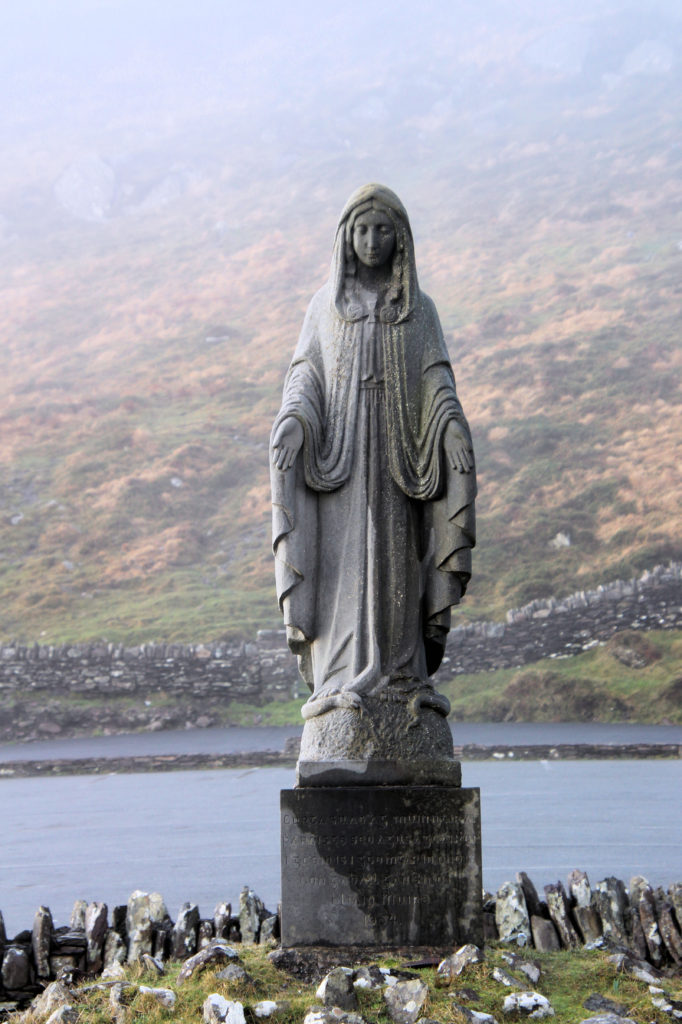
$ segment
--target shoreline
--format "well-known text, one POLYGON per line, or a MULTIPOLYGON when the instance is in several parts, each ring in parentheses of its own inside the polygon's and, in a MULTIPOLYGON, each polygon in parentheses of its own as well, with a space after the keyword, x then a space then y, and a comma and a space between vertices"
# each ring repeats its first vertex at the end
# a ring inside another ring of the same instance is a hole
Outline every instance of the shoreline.
MULTIPOLYGON (((59 758, 0 762, 0 778, 51 777, 69 775, 119 774, 249 768, 258 767, 295 767, 297 753, 289 749, 282 751, 270 750, 212 754, 168 754, 114 757, 59 758)), ((492 760, 498 761, 614 760, 682 759, 682 745, 675 743, 602 744, 590 744, 484 745, 478 744, 454 745, 455 758, 463 762, 492 760)))

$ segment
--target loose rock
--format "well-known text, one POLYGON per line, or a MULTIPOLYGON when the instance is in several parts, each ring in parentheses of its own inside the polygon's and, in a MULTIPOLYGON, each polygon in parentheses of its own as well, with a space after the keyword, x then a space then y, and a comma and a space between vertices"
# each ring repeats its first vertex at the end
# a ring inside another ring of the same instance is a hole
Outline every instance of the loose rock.
POLYGON ((399 981, 394 985, 386 988, 384 992, 384 998, 390 1015, 395 1024, 415 1024, 428 995, 428 986, 419 979, 399 981))
POLYGON ((625 1006, 614 1001, 600 994, 594 993, 585 999, 582 1004, 584 1008, 588 1010, 599 1011, 605 1015, 610 1015, 622 1017, 626 1017, 627 1009, 625 1006))
POLYGON ((210 994, 203 1004, 203 1016, 204 1024, 239 1024, 245 1024, 243 1005, 239 1002, 230 1001, 218 994, 210 994))
POLYGON ((216 978, 220 980, 236 983, 243 983, 248 984, 254 981, 242 966, 236 963, 231 963, 216 974, 216 978))
POLYGON ((386 982, 384 974, 377 965, 364 966, 364 965, 355 970, 353 976, 353 983, 355 987, 362 989, 374 990, 379 988, 383 988, 386 982))
POLYGON ((142 994, 149 995, 164 1008, 171 1010, 175 1008, 177 996, 172 990, 165 988, 156 988, 140 985, 138 990, 142 994))
POLYGON ((22 948, 10 946, 6 949, 2 960, 1 977, 3 987, 9 991, 20 991, 29 983, 31 976, 31 969, 29 957, 27 951, 22 948))
POLYGON ((358 1009, 358 1002, 353 982, 353 972, 350 968, 338 967, 328 973, 323 979, 316 993, 317 998, 322 999, 326 1008, 338 1007, 343 1010, 353 1012, 358 1009))
POLYGON ((149 954, 146 953, 141 955, 140 959, 145 969, 149 970, 159 976, 165 975, 165 968, 162 962, 149 954))
POLYGON ((35 1017, 40 1018, 47 1017, 60 1007, 71 1004, 73 997, 68 987, 60 981, 52 981, 45 989, 42 993, 33 1000, 30 1007, 31 1011, 35 1017))
POLYGON ((453 1008, 461 1014, 469 1024, 497 1024, 496 1019, 491 1015, 487 1013, 470 1009, 453 1001, 453 1008))
POLYGON ((538 1019, 554 1015, 554 1010, 546 997, 534 991, 513 992, 505 998, 503 1005, 503 1013, 510 1013, 516 1012, 533 1019, 538 1019))
POLYGON ((265 1000, 253 1005, 253 1014, 259 1019, 267 1019, 273 1017, 277 1017, 290 1011, 290 1004, 284 1001, 279 1003, 271 1000, 265 1000))
POLYGON ((311 1007, 304 1019, 304 1024, 365 1024, 363 1018, 358 1014, 342 1011, 339 1007, 333 1008, 311 1007))
POLYGON ((50 1016, 45 1024, 77 1024, 80 1014, 78 1010, 71 1005, 64 1005, 55 1010, 50 1016))
POLYGON ((224 964, 230 961, 238 960, 238 954, 231 947, 221 944, 215 944, 202 950, 186 960, 177 977, 177 985, 182 985, 195 974, 205 969, 208 965, 224 964))
POLYGON ((636 1024, 631 1018, 623 1017, 614 1014, 606 1013, 608 1014, 597 1015, 583 1020, 580 1024, 636 1024))
POLYGON ((501 968, 497 967, 493 967, 492 976, 494 980, 503 985, 510 988, 515 988, 518 984, 517 980, 501 968))
POLYGON ((441 961, 437 969, 435 982, 438 987, 445 987, 450 985, 455 977, 459 976, 467 965, 483 962, 484 958, 481 950, 473 944, 468 944, 459 948, 455 953, 441 961))

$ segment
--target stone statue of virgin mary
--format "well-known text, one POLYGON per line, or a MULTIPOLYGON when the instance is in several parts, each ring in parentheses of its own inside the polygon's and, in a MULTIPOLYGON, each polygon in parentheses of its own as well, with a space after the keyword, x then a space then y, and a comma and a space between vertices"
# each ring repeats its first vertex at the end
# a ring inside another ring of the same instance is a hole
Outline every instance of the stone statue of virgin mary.
POLYGON ((357 781, 427 781, 453 758, 447 701, 428 680, 441 663, 453 605, 459 604, 471 576, 471 550, 475 542, 474 502, 476 487, 472 443, 434 303, 418 286, 412 235, 406 211, 397 196, 384 186, 369 184, 356 191, 347 202, 336 230, 330 277, 311 301, 285 383, 282 404, 271 434, 271 465, 276 586, 290 649, 298 656, 300 673, 312 692, 303 709, 305 724, 299 766, 299 783, 350 777, 357 781))

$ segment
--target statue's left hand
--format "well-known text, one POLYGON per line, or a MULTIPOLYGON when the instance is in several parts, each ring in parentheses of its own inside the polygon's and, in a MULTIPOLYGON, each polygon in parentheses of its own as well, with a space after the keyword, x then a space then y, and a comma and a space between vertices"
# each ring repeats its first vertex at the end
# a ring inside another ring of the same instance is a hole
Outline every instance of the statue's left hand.
POLYGON ((469 473, 474 467, 474 456, 468 432, 454 419, 448 422, 444 435, 443 446, 446 458, 451 468, 459 473, 469 473))

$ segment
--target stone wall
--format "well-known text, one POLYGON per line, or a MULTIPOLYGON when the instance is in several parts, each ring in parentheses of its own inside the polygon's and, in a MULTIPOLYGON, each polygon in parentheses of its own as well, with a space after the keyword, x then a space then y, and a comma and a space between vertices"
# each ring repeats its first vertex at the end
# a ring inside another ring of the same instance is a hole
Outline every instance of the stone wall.
MULTIPOLYGON (((203 917, 197 904, 184 902, 173 922, 159 893, 133 892, 127 904, 113 908, 110 916, 106 903, 76 901, 69 925, 56 928, 48 907, 37 908, 32 927, 11 938, 6 936, 0 915, 0 1003, 10 1000, 12 1008, 25 1005, 55 977, 67 985, 83 975, 102 975, 113 982, 123 976, 121 964, 142 959, 144 967, 163 974, 165 961, 195 959, 186 969, 198 967, 197 959, 217 960, 216 944, 266 942, 279 937, 279 915, 268 910, 251 888, 243 887, 233 915, 231 903, 218 903, 211 917, 203 917)), ((483 893, 484 938, 548 952, 561 949, 604 948, 615 954, 619 968, 655 986, 664 975, 679 970, 682 960, 682 884, 674 883, 666 890, 652 887, 643 876, 634 876, 627 887, 619 878, 609 877, 592 886, 585 872, 571 871, 565 886, 561 881, 545 886, 541 897, 526 873, 518 872, 514 882, 505 882, 495 894, 483 893)), ((467 946, 439 966, 439 984, 447 985, 462 968, 456 958, 475 948, 467 946)), ((496 978, 504 985, 511 983, 503 977, 496 978)))
MULTIPOLYGON (((288 653, 283 630, 262 630, 252 643, 184 645, 148 644, 135 647, 107 644, 51 646, 0 645, 0 741, 97 730, 119 731, 209 725, 220 720, 218 713, 234 700, 257 705, 287 699, 303 691, 294 658, 288 653)), ((507 613, 507 622, 480 622, 454 628, 450 633, 446 655, 439 676, 442 681, 460 673, 519 666, 544 658, 571 655, 586 650, 622 629, 682 628, 682 564, 659 566, 636 579, 615 582, 563 598, 536 601, 507 613)))

